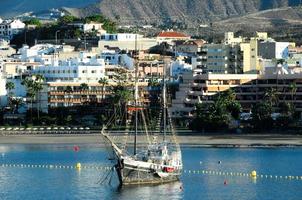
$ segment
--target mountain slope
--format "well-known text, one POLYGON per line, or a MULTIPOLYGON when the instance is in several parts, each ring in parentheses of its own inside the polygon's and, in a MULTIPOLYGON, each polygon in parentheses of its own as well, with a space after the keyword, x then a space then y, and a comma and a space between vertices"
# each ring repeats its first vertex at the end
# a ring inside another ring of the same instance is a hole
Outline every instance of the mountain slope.
POLYGON ((218 27, 221 29, 227 30, 231 28, 233 30, 246 30, 250 29, 265 30, 274 29, 277 27, 297 26, 302 25, 302 9, 299 7, 295 8, 289 7, 283 7, 285 8, 272 9, 250 14, 244 16, 231 18, 213 23, 213 27, 218 27))
POLYGON ((100 3, 97 3, 82 9, 66 9, 70 12, 79 16, 86 16, 92 13, 100 13, 112 19, 118 19, 120 23, 125 24, 150 23, 160 23, 168 20, 179 21, 189 24, 194 24, 223 19, 231 17, 244 15, 268 9, 299 5, 300 0, 101 0, 100 3))

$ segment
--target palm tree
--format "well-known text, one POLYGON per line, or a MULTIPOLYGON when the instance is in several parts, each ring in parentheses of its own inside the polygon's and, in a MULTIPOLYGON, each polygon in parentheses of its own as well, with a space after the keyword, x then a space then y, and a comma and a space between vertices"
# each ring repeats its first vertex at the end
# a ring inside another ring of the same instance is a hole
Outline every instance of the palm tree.
POLYGON ((85 92, 86 99, 87 99, 89 87, 88 84, 84 83, 82 83, 81 82, 80 87, 81 92, 85 92))
POLYGON ((297 87, 296 83, 294 83, 290 84, 291 97, 293 103, 294 101, 294 96, 296 96, 297 88, 297 87))
POLYGON ((38 82, 34 82, 33 91, 34 89, 34 96, 37 97, 37 111, 38 121, 40 118, 40 93, 43 89, 43 87, 42 83, 38 82))
POLYGON ((31 123, 33 120, 32 121, 33 115, 32 116, 33 105, 33 100, 35 96, 34 81, 33 79, 27 77, 27 78, 23 80, 21 84, 25 86, 27 91, 27 96, 30 97, 31 105, 31 123))
POLYGON ((99 78, 101 79, 97 82, 101 85, 102 92, 101 90, 102 94, 102 102, 104 98, 104 94, 105 86, 108 85, 108 79, 104 77, 105 78, 99 78))
POLYGON ((133 99, 133 91, 128 89, 127 87, 123 86, 118 86, 114 88, 114 90, 113 95, 114 93, 113 99, 111 103, 113 108, 114 114, 119 114, 117 113, 116 112, 116 108, 119 108, 121 112, 122 113, 126 113, 128 102, 133 99))
POLYGON ((89 88, 88 84, 84 83, 81 83, 80 88, 81 91, 87 91, 89 88))
POLYGON ((252 116, 254 128, 261 129, 271 128, 272 124, 271 124, 272 119, 271 117, 272 111, 272 107, 270 104, 270 102, 265 101, 260 103, 255 104, 252 108, 252 116))
POLYGON ((38 74, 36 75, 35 76, 34 86, 33 88, 36 96, 37 93, 38 95, 37 94, 38 99, 38 104, 37 108, 38 120, 40 119, 40 93, 43 89, 43 83, 45 79, 43 75, 38 74))
POLYGON ((68 94, 73 92, 73 90, 71 86, 66 86, 65 93, 69 93, 68 94))
POLYGON ((23 99, 21 98, 13 98, 11 99, 11 103, 13 106, 13 113, 18 113, 18 112, 20 105, 24 104, 23 103, 23 99))
POLYGON ((291 103, 287 102, 284 102, 280 103, 280 111, 283 116, 287 116, 291 117, 293 116, 295 112, 295 107, 294 109, 293 103, 289 102, 291 103))
POLYGON ((236 93, 231 89, 228 90, 222 93, 222 98, 223 98, 228 101, 235 101, 236 99, 236 93))
POLYGON ((267 89, 264 95, 264 99, 269 103, 272 108, 273 106, 278 104, 279 100, 279 98, 277 90, 274 88, 270 88, 268 89, 267 89))
POLYGON ((12 90, 16 89, 15 88, 15 84, 12 82, 7 82, 5 86, 5 87, 8 92, 8 102, 11 106, 12 102, 12 98, 13 94, 12 90))
POLYGON ((6 90, 8 90, 8 96, 11 97, 13 95, 12 90, 16 89, 15 88, 15 84, 12 82, 7 82, 5 86, 6 90))
POLYGON ((69 106, 69 102, 71 98, 70 95, 71 92, 72 94, 73 90, 71 86, 67 86, 65 90, 65 93, 69 94, 68 95, 68 108, 69 106))
POLYGON ((148 84, 149 87, 156 87, 160 86, 160 82, 159 84, 158 79, 156 79, 152 78, 148 84))

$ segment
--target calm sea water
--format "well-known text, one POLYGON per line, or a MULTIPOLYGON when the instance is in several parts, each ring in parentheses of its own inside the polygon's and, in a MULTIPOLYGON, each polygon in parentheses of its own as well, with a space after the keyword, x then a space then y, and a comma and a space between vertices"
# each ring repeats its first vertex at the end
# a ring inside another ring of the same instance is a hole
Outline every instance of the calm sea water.
MULTIPOLYGON (((81 171, 62 169, 24 168, 6 168, 0 167, 0 199, 129 199, 133 200, 154 199, 201 199, 205 200, 250 199, 260 200, 267 199, 289 199, 298 200, 302 199, 302 181, 290 180, 258 179, 256 181, 246 177, 230 177, 207 175, 183 174, 181 182, 177 183, 148 187, 127 187, 120 189, 107 184, 103 185, 98 182, 108 173, 98 171, 91 169, 82 169, 81 171), (228 185, 223 185, 226 180, 228 185)), ((209 170, 250 173, 254 168, 259 173, 264 174, 283 175, 298 175, 302 176, 302 149, 238 149, 186 148, 182 148, 184 164, 186 169, 195 170, 203 169, 209 170), (217 163, 221 160, 221 164, 217 163)), ((107 150, 96 146, 80 146, 80 151, 75 152, 72 145, 0 145, 0 164, 33 164, 74 165, 78 162, 91 165, 102 165, 106 163, 107 150)))

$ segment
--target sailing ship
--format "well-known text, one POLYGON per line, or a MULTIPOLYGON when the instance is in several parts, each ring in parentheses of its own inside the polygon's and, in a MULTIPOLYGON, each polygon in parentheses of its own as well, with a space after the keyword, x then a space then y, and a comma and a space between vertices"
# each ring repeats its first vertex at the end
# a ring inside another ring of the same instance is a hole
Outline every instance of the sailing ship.
MULTIPOLYGON (((162 83, 161 107, 159 117, 157 130, 149 130, 144 116, 145 110, 144 106, 140 103, 138 91, 138 83, 137 68, 136 66, 135 79, 135 92, 134 104, 128 103, 128 110, 129 118, 128 123, 133 122, 134 128, 132 129, 133 137, 133 147, 128 148, 124 147, 127 145, 120 145, 114 141, 114 137, 111 136, 104 126, 101 132, 104 138, 108 141, 113 152, 113 158, 110 159, 114 161, 114 171, 116 171, 120 186, 121 185, 161 184, 178 181, 183 169, 181 152, 179 144, 176 138, 175 133, 169 113, 167 105, 166 94, 166 79, 164 75, 162 83), (138 139, 142 140, 142 138, 146 138, 146 142, 142 141, 138 144, 138 139), (139 130, 140 127, 143 131, 139 130)), ((128 140, 130 129, 127 125, 125 136, 125 140, 128 140)))

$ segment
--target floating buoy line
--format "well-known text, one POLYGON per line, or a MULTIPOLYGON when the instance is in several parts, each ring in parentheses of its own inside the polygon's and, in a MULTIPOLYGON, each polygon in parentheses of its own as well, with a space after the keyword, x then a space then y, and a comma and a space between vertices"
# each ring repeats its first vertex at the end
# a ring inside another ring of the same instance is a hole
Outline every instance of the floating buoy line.
MULTIPOLYGON (((287 180, 301 180, 302 182, 302 176, 296 176, 290 175, 284 176, 278 175, 262 174, 258 174, 255 170, 249 173, 235 172, 218 171, 208 170, 183 170, 183 174, 186 174, 190 176, 193 175, 205 175, 214 176, 235 177, 246 177, 255 179, 259 178, 264 179, 287 180)), ((115 168, 111 166, 101 165, 82 165, 81 163, 77 163, 74 165, 66 165, 44 164, 0 164, 0 168, 34 168, 55 169, 59 169, 80 170, 85 169, 103 171, 110 171, 115 170, 115 168)))
POLYGON ((255 179, 259 178, 263 179, 267 179, 286 180, 301 180, 302 182, 302 176, 295 176, 291 175, 285 176, 278 175, 262 174, 257 174, 257 173, 254 169, 253 171, 249 173, 233 172, 218 171, 208 170, 184 170, 183 172, 184 174, 197 175, 206 175, 231 177, 247 177, 255 179))
POLYGON ((104 171, 110 171, 114 169, 113 167, 102 165, 104 166, 97 165, 99 166, 91 165, 83 165, 80 163, 76 163, 76 165, 59 165, 39 164, 40 165, 34 164, 0 164, 0 168, 35 168, 54 169, 73 169, 77 170, 86 169, 90 169, 104 171))

